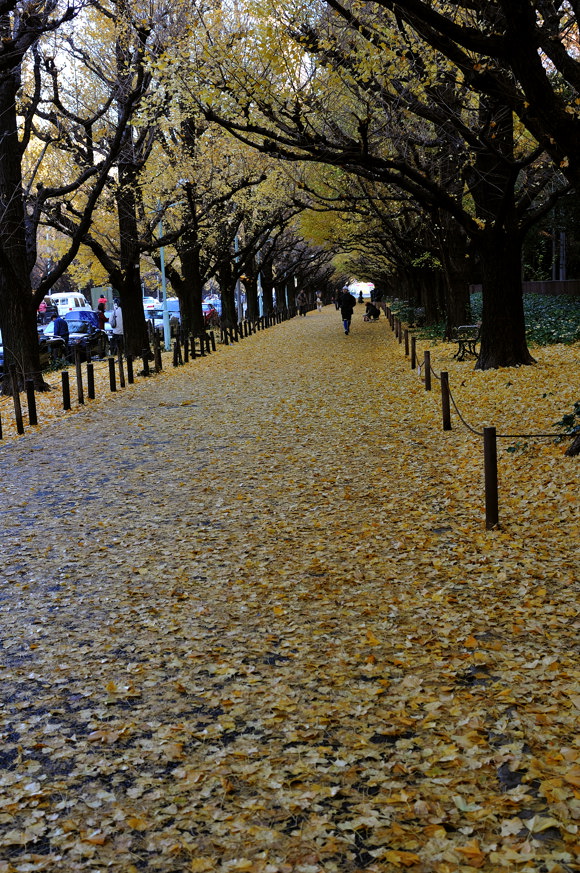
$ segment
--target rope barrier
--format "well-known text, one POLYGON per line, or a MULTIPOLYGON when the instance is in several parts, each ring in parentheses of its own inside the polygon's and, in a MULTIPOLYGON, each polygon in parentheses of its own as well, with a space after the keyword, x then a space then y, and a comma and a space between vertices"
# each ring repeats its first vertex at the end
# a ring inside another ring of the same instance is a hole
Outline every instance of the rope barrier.
MULTIPOLYGON (((496 438, 509 439, 544 439, 557 439, 568 434, 557 434, 553 433, 549 434, 506 434, 496 433, 496 438)), ((462 424, 470 431, 479 437, 483 436, 483 428, 480 432, 466 422, 460 411, 454 398, 450 388, 448 388, 449 395, 455 410, 462 424)), ((431 368, 432 375, 441 382, 441 377, 436 373, 432 366, 431 368)))

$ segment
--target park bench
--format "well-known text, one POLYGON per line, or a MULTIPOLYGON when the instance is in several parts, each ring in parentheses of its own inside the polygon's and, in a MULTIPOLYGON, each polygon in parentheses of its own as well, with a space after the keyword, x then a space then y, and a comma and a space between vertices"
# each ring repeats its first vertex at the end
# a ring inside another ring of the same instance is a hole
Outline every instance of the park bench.
POLYGON ((460 361, 464 360, 466 356, 470 356, 477 357, 478 353, 476 347, 480 339, 481 324, 474 324, 472 325, 462 325, 455 328, 453 332, 453 340, 457 343, 458 347, 454 357, 460 361))

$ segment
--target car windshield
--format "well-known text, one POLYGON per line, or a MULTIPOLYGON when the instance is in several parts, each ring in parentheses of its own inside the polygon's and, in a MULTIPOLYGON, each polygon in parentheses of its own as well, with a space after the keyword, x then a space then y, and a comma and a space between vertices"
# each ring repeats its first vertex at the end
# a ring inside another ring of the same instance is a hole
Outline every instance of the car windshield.
POLYGON ((148 309, 146 312, 146 319, 163 319, 163 309, 148 309))
POLYGON ((68 329, 69 327, 69 333, 88 333, 90 329, 90 323, 86 321, 80 320, 71 320, 67 319, 68 329))

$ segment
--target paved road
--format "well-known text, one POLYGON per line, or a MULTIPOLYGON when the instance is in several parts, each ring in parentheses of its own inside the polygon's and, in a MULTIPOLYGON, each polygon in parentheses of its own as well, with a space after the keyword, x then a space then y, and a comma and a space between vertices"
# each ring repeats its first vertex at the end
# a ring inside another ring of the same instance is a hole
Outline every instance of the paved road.
MULTIPOLYGON (((470 857, 485 872, 504 862, 487 860, 503 819, 546 810, 545 801, 524 788, 505 803, 499 765, 508 758, 526 776, 532 756, 565 745, 573 722, 570 698, 577 640, 571 587, 577 571, 573 516, 560 506, 558 520, 532 541, 521 526, 493 536, 482 531, 481 507, 461 500, 467 488, 479 489, 480 459, 469 434, 440 435, 437 403, 426 395, 384 322, 365 325, 357 312, 350 337, 344 337, 338 313, 328 307, 223 349, 215 356, 134 386, 68 419, 1 447, 0 615, 2 681, 0 819, 0 870, 113 871, 160 870, 344 871, 401 869, 416 851, 429 869, 453 862, 455 846, 479 840, 470 857), (561 717, 550 708, 556 697, 563 702, 561 717)), ((545 842, 533 850, 543 859, 553 850, 545 842)), ((565 848, 556 829, 556 849, 565 848)))

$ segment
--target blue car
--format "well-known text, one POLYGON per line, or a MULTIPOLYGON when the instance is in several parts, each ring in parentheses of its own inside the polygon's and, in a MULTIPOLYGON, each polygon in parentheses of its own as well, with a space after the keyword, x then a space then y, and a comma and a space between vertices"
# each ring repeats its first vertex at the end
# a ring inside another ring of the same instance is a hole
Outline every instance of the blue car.
MULTIPOLYGON (((43 370, 55 360, 64 356, 64 342, 60 337, 48 336, 44 336, 41 332, 39 339, 40 365, 43 370)), ((0 331, 0 375, 4 374, 4 350, 2 336, 0 331)))
MULTIPOLYGON (((109 347, 109 341, 106 331, 100 329, 97 313, 89 310, 74 310, 62 316, 69 326, 69 345, 70 359, 74 359, 75 346, 79 348, 81 353, 81 360, 89 361, 95 356, 102 358, 107 355, 109 347)), ((54 323, 52 322, 44 327, 44 337, 54 337, 54 323)))

